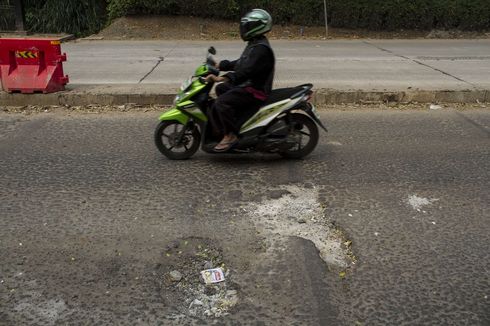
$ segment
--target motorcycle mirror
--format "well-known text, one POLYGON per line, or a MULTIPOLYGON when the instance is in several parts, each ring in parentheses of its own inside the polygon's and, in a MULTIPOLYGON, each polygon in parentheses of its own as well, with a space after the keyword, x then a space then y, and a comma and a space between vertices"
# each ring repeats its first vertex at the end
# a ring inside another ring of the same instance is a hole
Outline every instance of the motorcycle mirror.
POLYGON ((212 46, 208 49, 208 51, 209 53, 213 55, 217 55, 215 54, 217 53, 215 48, 212 46))

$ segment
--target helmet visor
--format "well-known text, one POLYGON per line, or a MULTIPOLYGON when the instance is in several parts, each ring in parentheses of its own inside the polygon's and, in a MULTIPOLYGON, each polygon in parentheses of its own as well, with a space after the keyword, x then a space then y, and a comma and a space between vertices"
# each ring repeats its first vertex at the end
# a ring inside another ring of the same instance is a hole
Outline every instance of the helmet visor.
POLYGON ((260 21, 254 21, 242 20, 240 24, 240 35, 243 40, 249 40, 259 34, 258 31, 261 30, 264 24, 260 21))

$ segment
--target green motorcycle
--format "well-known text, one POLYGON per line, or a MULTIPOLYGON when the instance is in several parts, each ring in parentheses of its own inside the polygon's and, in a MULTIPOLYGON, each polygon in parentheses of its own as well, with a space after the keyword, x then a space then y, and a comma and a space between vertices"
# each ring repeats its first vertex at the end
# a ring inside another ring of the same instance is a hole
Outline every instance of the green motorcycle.
POLYGON ((190 158, 201 147, 203 151, 214 154, 233 153, 249 153, 253 152, 276 153, 287 158, 301 158, 311 153, 317 145, 319 138, 318 126, 327 131, 320 120, 314 106, 310 102, 313 84, 305 84, 290 88, 274 89, 263 106, 248 120, 241 127, 239 135, 239 142, 228 151, 217 153, 213 149, 219 139, 213 138, 212 126, 208 118, 209 111, 212 107, 214 100, 210 95, 214 82, 206 82, 205 77, 211 74, 219 75, 219 70, 215 68, 215 62, 212 56, 216 54, 216 50, 212 46, 208 51, 206 62, 199 66, 192 77, 183 83, 174 101, 174 107, 159 117, 160 122, 154 133, 155 143, 160 152, 170 159, 177 160, 190 158))

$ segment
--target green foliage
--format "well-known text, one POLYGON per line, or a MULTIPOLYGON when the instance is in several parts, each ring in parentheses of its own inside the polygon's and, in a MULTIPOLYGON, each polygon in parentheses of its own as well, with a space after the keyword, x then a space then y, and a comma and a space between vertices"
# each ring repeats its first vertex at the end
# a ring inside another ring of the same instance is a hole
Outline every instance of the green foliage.
POLYGON ((184 1, 180 0, 108 0, 108 7, 109 19, 113 19, 122 16, 134 14, 160 14, 175 15, 196 16, 210 18, 225 18, 234 17, 238 14, 239 7, 236 0, 188 0, 184 1))
POLYGON ((13 7, 11 7, 14 3, 10 0, 0 0, 0 31, 10 30, 14 30, 15 28, 15 17, 13 7))
MULTIPOLYGON (((434 28, 448 29, 455 28, 466 30, 474 30, 490 28, 490 0, 327 0, 329 15, 329 22, 333 27, 364 28, 376 30, 421 29, 428 30, 434 28)), ((133 14, 162 14, 196 16, 211 18, 238 19, 240 15, 253 8, 262 8, 268 10, 271 14, 275 23, 284 24, 319 25, 323 24, 323 0, 184 0, 108 0, 109 4, 108 9, 110 19, 133 14)))
MULTIPOLYGON (((238 20, 242 14, 253 8, 262 8, 271 12, 275 24, 323 25, 323 0, 23 0, 26 17, 26 24, 29 30, 37 32, 66 32, 78 35, 95 32, 105 25, 106 11, 110 20, 121 16, 139 14, 155 14, 178 15, 238 20)), ((418 29, 429 30, 434 28, 445 29, 481 30, 490 28, 490 0, 327 0, 329 16, 329 24, 334 27, 355 28, 364 28, 374 30, 418 29)), ((12 15, 7 13, 0 16, 0 26, 12 23, 12 15)))
POLYGON ((54 33, 63 32, 75 34, 76 36, 92 33, 97 31, 104 25, 105 19, 105 8, 106 4, 105 0, 23 0, 24 6, 26 23, 28 30, 36 32, 47 33, 54 33))
POLYGON ((482 30, 490 27, 490 0, 485 0, 328 0, 331 26, 353 28, 366 28, 376 30, 415 29, 429 30, 434 28, 443 29, 482 30))
POLYGON ((304 0, 300 1, 294 0, 244 0, 240 1, 236 1, 240 4, 241 12, 243 13, 254 8, 262 8, 268 11, 272 15, 274 23, 283 24, 292 24, 305 25, 307 26, 321 24, 323 19, 323 0, 304 0))

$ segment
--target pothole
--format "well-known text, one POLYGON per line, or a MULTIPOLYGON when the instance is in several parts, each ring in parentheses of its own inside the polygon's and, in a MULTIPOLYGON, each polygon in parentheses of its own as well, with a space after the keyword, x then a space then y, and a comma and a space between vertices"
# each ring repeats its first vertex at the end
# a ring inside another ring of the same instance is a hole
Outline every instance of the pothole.
POLYGON ((164 251, 162 263, 158 264, 156 269, 157 281, 160 294, 166 303, 176 312, 167 317, 177 322, 186 320, 190 317, 205 318, 213 318, 226 316, 229 312, 238 302, 239 298, 237 289, 238 285, 233 282, 233 276, 230 269, 223 260, 222 252, 211 239, 192 237, 173 241, 164 251), (225 282, 205 285, 200 278, 200 271, 217 267, 221 268, 225 274, 225 282))
POLYGON ((343 270, 355 264, 355 258, 351 250, 351 246, 352 242, 346 238, 344 233, 331 222, 324 212, 325 211, 318 199, 319 195, 319 191, 316 187, 308 188, 289 185, 280 188, 283 194, 281 197, 267 200, 260 203, 252 203, 246 209, 250 217, 255 224, 258 230, 268 237, 279 235, 281 237, 290 237, 294 236, 309 240, 315 245, 319 252, 320 257, 328 266, 336 269, 343 270))

